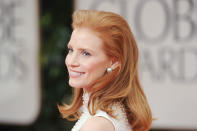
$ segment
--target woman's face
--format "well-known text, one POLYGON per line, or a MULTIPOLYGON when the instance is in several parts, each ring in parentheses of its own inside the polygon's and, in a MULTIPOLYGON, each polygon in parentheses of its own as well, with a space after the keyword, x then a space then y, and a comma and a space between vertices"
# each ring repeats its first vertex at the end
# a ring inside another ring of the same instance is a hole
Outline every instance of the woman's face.
POLYGON ((103 76, 106 71, 107 68, 110 67, 111 62, 110 60, 105 54, 102 48, 102 40, 97 36, 96 36, 94 32, 87 28, 82 28, 78 29, 75 29, 72 34, 71 38, 68 44, 68 48, 69 52, 66 58, 66 64, 69 74, 69 84, 71 87, 78 88, 82 88, 86 90, 87 88, 91 88, 92 84, 94 84, 95 80, 96 80, 103 76))

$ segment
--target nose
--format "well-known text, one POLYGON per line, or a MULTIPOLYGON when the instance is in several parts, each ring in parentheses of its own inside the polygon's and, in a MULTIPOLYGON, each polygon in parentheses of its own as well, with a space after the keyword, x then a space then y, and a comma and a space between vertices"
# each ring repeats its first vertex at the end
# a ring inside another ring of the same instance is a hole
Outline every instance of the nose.
POLYGON ((77 53, 72 52, 74 53, 70 54, 68 54, 65 61, 66 61, 67 68, 68 67, 77 67, 81 64, 79 64, 79 59, 77 53))

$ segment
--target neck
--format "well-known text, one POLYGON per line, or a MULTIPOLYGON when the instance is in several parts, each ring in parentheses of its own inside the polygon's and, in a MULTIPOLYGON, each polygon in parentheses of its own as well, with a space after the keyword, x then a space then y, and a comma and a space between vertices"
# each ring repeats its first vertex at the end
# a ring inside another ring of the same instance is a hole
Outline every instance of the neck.
POLYGON ((90 93, 91 92, 90 88, 91 90, 91 87, 87 88, 83 88, 83 92, 86 93, 90 93))

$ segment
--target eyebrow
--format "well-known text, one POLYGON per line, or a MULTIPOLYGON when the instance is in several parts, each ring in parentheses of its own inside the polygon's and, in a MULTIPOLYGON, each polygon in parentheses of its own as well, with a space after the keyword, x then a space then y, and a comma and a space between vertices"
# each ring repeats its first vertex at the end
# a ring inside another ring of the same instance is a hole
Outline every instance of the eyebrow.
MULTIPOLYGON (((94 51, 88 48, 79 48, 77 49, 81 51, 82 50, 86 50, 91 52, 95 52, 94 51)), ((67 46, 68 48, 71 47, 72 47, 69 43, 67 46)))

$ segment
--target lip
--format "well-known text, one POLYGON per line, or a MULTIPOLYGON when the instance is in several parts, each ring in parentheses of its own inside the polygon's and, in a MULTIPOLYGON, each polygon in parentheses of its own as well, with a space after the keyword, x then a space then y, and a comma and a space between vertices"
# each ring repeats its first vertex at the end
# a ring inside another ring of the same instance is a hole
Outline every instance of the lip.
POLYGON ((73 78, 77 78, 80 77, 86 73, 84 72, 82 72, 69 69, 68 72, 69 72, 69 76, 73 78))

